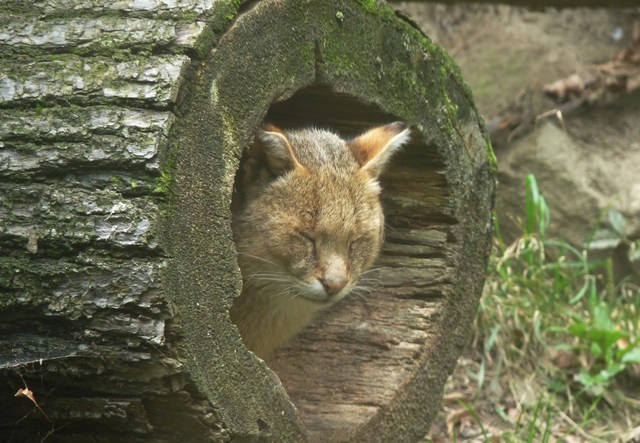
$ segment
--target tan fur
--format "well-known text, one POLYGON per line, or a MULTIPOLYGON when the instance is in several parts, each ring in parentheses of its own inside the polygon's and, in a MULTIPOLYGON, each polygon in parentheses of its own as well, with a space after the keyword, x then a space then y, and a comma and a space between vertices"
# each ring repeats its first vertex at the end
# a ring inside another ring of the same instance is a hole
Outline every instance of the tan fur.
POLYGON ((408 140, 409 132, 403 123, 394 123, 370 131, 349 142, 328 131, 313 129, 286 131, 268 125, 257 134, 255 143, 249 148, 238 185, 243 200, 234 214, 233 227, 239 262, 243 277, 243 291, 230 310, 231 317, 238 327, 247 347, 263 359, 310 323, 317 312, 343 298, 355 286, 360 275, 369 268, 377 256, 383 239, 384 218, 379 201, 379 186, 376 179, 391 155, 408 140))

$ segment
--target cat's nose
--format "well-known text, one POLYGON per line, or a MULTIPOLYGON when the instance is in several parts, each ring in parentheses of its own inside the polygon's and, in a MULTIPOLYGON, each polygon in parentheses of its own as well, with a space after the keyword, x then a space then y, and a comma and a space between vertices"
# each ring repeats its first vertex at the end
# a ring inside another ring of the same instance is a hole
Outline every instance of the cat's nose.
POLYGON ((325 289, 326 293, 331 296, 332 296, 338 293, 346 286, 347 280, 339 277, 335 278, 329 277, 324 277, 320 279, 320 281, 325 289))

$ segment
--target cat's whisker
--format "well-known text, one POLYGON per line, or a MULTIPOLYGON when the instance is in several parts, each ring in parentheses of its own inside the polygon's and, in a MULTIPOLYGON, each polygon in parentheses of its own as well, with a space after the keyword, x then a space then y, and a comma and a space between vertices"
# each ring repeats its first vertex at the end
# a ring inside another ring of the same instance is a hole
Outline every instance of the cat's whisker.
POLYGON ((277 273, 269 273, 255 272, 257 273, 248 274, 247 279, 257 278, 264 279, 279 280, 285 282, 289 282, 291 281, 287 277, 277 273))
MULTIPOLYGON (((364 300, 365 300, 368 295, 369 297, 373 295, 373 291, 372 288, 367 285, 360 284, 356 284, 353 289, 354 293, 364 300)), ((363 282, 358 282, 361 283, 363 282)))
POLYGON ((381 280, 377 279, 360 279, 357 286, 374 287, 379 287, 383 286, 381 280))
POLYGON ((380 271, 384 269, 383 267, 376 267, 378 268, 373 268, 368 270, 361 273, 361 277, 374 272, 380 271))
POLYGON ((362 287, 363 288, 355 288, 352 292, 352 293, 360 298, 365 299, 372 296, 374 294, 373 293, 370 289, 362 287))
POLYGON ((371 294, 372 293, 372 289, 368 286, 359 284, 355 286, 354 285, 353 290, 361 291, 365 291, 371 294))
POLYGON ((254 259, 259 260, 279 268, 281 267, 280 265, 274 262, 259 256, 243 252, 238 252, 239 255, 241 255, 254 259))
POLYGON ((291 301, 301 296, 300 292, 296 290, 294 289, 296 288, 288 288, 288 295, 290 296, 288 300, 289 301, 291 301))
POLYGON ((260 282, 275 282, 288 284, 291 282, 287 278, 277 274, 254 273, 245 278, 244 284, 260 282))
POLYGON ((292 289, 291 287, 286 286, 284 287, 280 287, 278 292, 275 292, 269 295, 272 297, 276 299, 282 297, 288 297, 291 295, 292 289))
POLYGON ((367 299, 365 295, 360 293, 356 290, 352 290, 348 296, 356 299, 362 301, 366 301, 367 299))
POLYGON ((373 275, 366 275, 362 274, 358 280, 359 281, 381 281, 382 279, 377 277, 373 275))
POLYGON ((264 287, 271 286, 280 287, 285 286, 289 284, 289 282, 282 280, 257 279, 252 282, 247 281, 246 283, 248 284, 250 283, 258 287, 264 287))

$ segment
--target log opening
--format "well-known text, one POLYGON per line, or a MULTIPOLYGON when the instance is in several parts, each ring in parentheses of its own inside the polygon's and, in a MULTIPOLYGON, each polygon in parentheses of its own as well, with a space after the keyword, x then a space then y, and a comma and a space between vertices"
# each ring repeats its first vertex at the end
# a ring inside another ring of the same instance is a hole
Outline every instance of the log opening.
MULTIPOLYGON (((387 9, 367 12, 352 2, 314 3, 311 11, 294 2, 260 2, 237 19, 204 63, 181 125, 175 193, 180 196, 173 221, 176 264, 171 269, 175 302, 184 319, 195 365, 206 369, 200 377, 214 403, 234 406, 261 426, 251 432, 270 433, 282 441, 297 439, 284 434, 300 431, 312 441, 414 441, 425 434, 438 409, 442 388, 465 342, 482 284, 491 231, 490 218, 494 184, 487 139, 469 93, 450 59, 420 33, 387 9), (231 256, 231 195, 243 148, 251 142, 256 128, 265 121, 287 128, 315 125, 331 129, 350 137, 372 126, 399 119, 413 126, 412 141, 391 163, 381 179, 387 228, 385 243, 373 279, 380 281, 370 295, 346 297, 290 344, 265 363, 242 348, 239 334, 230 322, 228 312, 241 284, 237 267, 219 258, 231 256), (219 380, 232 379, 236 395, 229 398, 219 380), (206 342, 216 336, 214 353, 206 342)), ((239 415, 225 415, 230 421, 239 415)))
MULTIPOLYGON (((418 131, 414 131, 412 141, 391 163, 381 178, 383 189, 382 197, 385 214, 385 240, 381 255, 366 279, 370 292, 351 295, 322 314, 315 323, 266 362, 278 374, 314 441, 345 441, 355 438, 357 431, 392 401, 398 390, 415 372, 414 366, 422 363, 425 343, 432 337, 446 297, 452 293, 451 225, 455 224, 444 170, 445 162, 433 147, 429 147, 418 131)), ((289 99, 275 102, 269 109, 264 120, 285 128, 315 126, 334 130, 344 137, 351 137, 373 126, 396 121, 399 117, 347 94, 337 93, 325 85, 313 85, 298 91, 289 99)))

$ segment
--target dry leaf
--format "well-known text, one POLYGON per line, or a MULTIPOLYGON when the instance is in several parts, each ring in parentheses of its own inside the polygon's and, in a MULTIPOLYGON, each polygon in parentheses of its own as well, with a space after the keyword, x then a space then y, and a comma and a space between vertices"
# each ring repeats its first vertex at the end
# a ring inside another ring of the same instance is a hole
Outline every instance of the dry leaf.
POLYGON ((460 392, 453 392, 447 394, 443 396, 443 401, 449 402, 450 401, 467 401, 467 397, 464 393, 460 392))
POLYGON ((464 408, 460 408, 453 411, 447 415, 446 422, 447 428, 447 432, 449 436, 453 436, 455 426, 464 419, 472 417, 471 413, 468 409, 464 408))
POLYGON ((37 403, 31 390, 27 388, 20 388, 15 395, 17 397, 24 396, 30 399, 37 407, 37 403))
POLYGON ((26 397, 34 403, 34 404, 43 415, 48 421, 51 421, 42 409, 35 399, 35 397, 33 393, 25 384, 25 388, 21 388, 16 392, 15 397, 26 397))
POLYGON ((622 443, 640 443, 640 426, 639 426, 635 428, 626 433, 623 437, 620 438, 619 442, 622 443))
POLYGON ((582 96, 585 90, 585 83, 581 77, 577 74, 574 74, 566 78, 558 80, 550 84, 544 86, 544 92, 555 97, 557 100, 563 100, 567 98, 571 95, 578 96, 578 97, 582 96))

